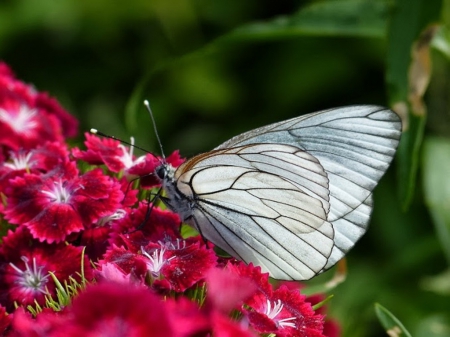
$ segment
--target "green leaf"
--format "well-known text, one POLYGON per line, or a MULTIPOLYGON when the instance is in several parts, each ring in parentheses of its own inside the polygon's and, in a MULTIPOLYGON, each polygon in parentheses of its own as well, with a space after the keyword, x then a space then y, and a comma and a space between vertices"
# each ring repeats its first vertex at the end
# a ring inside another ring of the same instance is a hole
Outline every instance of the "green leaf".
POLYGON ((449 177, 450 159, 450 140, 442 138, 430 138, 425 142, 423 154, 423 181, 425 197, 425 201, 433 218, 438 238, 441 242, 442 248, 450 266, 450 181, 449 177))
POLYGON ((376 302, 375 307, 375 311, 378 318, 381 324, 388 334, 389 336, 394 337, 411 337, 411 335, 406 329, 400 321, 387 309, 376 302))
POLYGON ((400 179, 399 184, 399 194, 404 210, 408 207, 414 192, 417 176, 417 172, 419 164, 419 157, 422 144, 424 131, 426 123, 426 115, 420 116, 409 114, 408 121, 409 128, 404 131, 401 137, 401 141, 398 148, 397 155, 398 160, 397 165, 398 174, 400 179))
POLYGON ((268 21, 249 24, 239 28, 232 32, 227 38, 232 38, 261 39, 287 37, 306 35, 323 36, 351 36, 374 37, 384 37, 386 29, 386 19, 388 8, 387 1, 353 0, 333 0, 313 3, 300 9, 299 11, 290 16, 282 16, 268 21))
MULTIPOLYGON (((407 130, 402 137, 398 155, 399 169, 399 193, 404 208, 408 207, 414 192, 418 163, 418 157, 424 130, 425 120, 425 113, 419 109, 414 104, 417 100, 421 102, 423 92, 417 93, 413 91, 415 102, 411 102, 411 90, 415 89, 418 82, 427 83, 427 81, 423 81, 423 77, 430 74, 422 74, 421 78, 414 77, 412 59, 412 53, 415 42, 431 23, 438 22, 441 15, 442 1, 414 0, 397 0, 393 9, 388 34, 388 40, 386 80, 390 104, 397 112, 401 112, 407 130)), ((425 47, 418 51, 424 54, 428 52, 427 48, 430 41, 426 41, 425 47)), ((428 36, 422 36, 423 40, 428 36)))
POLYGON ((295 37, 308 36, 343 36, 366 37, 385 37, 388 12, 388 1, 356 0, 330 0, 309 4, 290 16, 282 16, 266 21, 246 24, 219 37, 202 47, 180 57, 168 57, 162 62, 154 66, 143 78, 135 88, 127 104, 125 120, 128 130, 134 131, 137 127, 137 113, 143 109, 142 103, 149 84, 158 72, 191 62, 200 62, 200 60, 230 49, 237 46, 241 43, 248 43, 259 41, 277 40, 295 37))
POLYGON ((450 31, 447 26, 444 26, 440 27, 437 33, 432 42, 432 47, 439 51, 449 60, 450 60, 450 31))

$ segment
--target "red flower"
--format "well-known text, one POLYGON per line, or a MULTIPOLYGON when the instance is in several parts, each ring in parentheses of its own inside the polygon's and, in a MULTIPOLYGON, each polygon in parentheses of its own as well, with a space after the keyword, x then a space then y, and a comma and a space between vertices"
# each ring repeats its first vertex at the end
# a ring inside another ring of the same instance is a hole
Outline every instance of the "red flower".
POLYGON ((172 322, 164 302, 159 298, 146 289, 129 285, 125 288, 122 284, 102 283, 88 288, 73 300, 71 307, 67 308, 66 320, 61 324, 59 332, 67 336, 115 336, 119 335, 124 336, 145 337, 149 336, 156 337, 178 336, 173 331, 172 322))
POLYGON ((64 321, 64 315, 59 312, 55 312, 50 309, 44 309, 43 312, 39 313, 36 318, 33 318, 30 313, 25 311, 23 308, 19 307, 15 312, 12 322, 13 329, 11 334, 7 336, 18 337, 26 337, 49 336, 56 337, 65 336, 60 329, 64 321))
MULTIPOLYGON (((12 321, 13 315, 8 315, 5 308, 4 307, 0 305, 0 336, 6 336, 6 333, 10 326, 12 321)), ((1 68, 0 66, 0 70, 1 72, 1 68)), ((0 65, 1 67, 1 63, 0 65)))
MULTIPOLYGON (((332 318, 327 317, 324 323, 324 327, 323 334, 328 337, 337 337, 341 336, 341 329, 338 321, 332 318)), ((321 293, 317 293, 306 297, 306 301, 310 303, 313 306, 325 300, 326 296, 321 293)), ((279 284, 284 285, 292 290, 296 290, 301 291, 305 286, 299 282, 291 281, 284 281, 279 284)), ((319 307, 321 308, 315 309, 316 313, 321 314, 325 316, 327 309, 327 305, 323 305, 319 307)))
MULTIPOLYGON (((338 321, 335 319, 327 317, 324 324, 324 335, 328 337, 337 337, 341 336, 341 328, 338 321)), ((323 294, 314 294, 316 295, 309 296, 306 298, 306 302, 307 301, 313 305, 317 304, 325 300, 326 296, 323 294)), ((321 306, 321 307, 316 310, 316 312, 325 315, 327 308, 326 304, 321 306)), ((298 282, 297 284, 297 290, 298 288, 298 282)))
MULTIPOLYGON (((144 283, 145 278, 147 274, 147 260, 143 255, 131 252, 123 247, 118 247, 114 245, 104 254, 103 260, 99 261, 99 266, 103 271, 103 266, 107 265, 107 268, 110 268, 108 264, 114 264, 118 269, 122 273, 132 280, 133 283, 144 283)), ((109 274, 103 273, 106 279, 109 274)))
POLYGON ((78 177, 78 171, 73 163, 68 163, 59 174, 45 175, 27 174, 22 177, 18 177, 12 180, 9 187, 5 191, 7 198, 6 218, 13 224, 20 224, 29 228, 33 236, 41 241, 46 241, 50 243, 63 241, 69 234, 81 231, 84 227, 89 227, 100 218, 115 212, 119 209, 123 197, 119 183, 106 176, 98 168, 78 177))
MULTIPOLYGON (((146 162, 134 166, 129 169, 128 172, 131 175, 137 176, 141 177, 140 182, 141 187, 146 188, 150 188, 159 185, 160 181, 152 174, 156 168, 163 162, 160 158, 156 158, 151 155, 146 155, 146 162)), ((175 151, 165 159, 165 162, 170 164, 175 168, 181 165, 185 161, 180 156, 178 151, 175 151)))
POLYGON ((81 336, 90 337, 102 336, 163 337, 182 337, 174 331, 173 322, 164 302, 146 289, 130 285, 126 287, 120 284, 110 283, 103 283, 90 286, 75 298, 70 306, 66 308, 62 314, 53 314, 46 311, 39 314, 35 320, 22 311, 18 311, 13 320, 13 327, 16 332, 13 336, 28 337, 44 336, 51 337, 77 337, 81 336))
POLYGON ((92 278, 92 272, 87 257, 82 262, 82 248, 64 244, 51 244, 41 243, 33 239, 28 230, 23 227, 18 227, 15 232, 10 231, 3 239, 1 255, 2 259, 2 265, 0 278, 1 282, 0 291, 0 298, 5 306, 12 307, 14 300, 20 305, 27 305, 34 304, 35 299, 40 304, 44 303, 44 295, 48 294, 55 295, 55 286, 48 272, 52 271, 61 283, 71 277, 79 280, 78 274, 81 272, 81 263, 84 263, 84 273, 87 279, 92 278))
POLYGON ((290 290, 285 286, 281 286, 278 290, 273 290, 272 286, 268 283, 268 274, 261 274, 260 267, 255 267, 251 264, 248 266, 240 262, 236 265, 228 265, 229 269, 242 276, 246 276, 252 279, 257 285, 258 289, 253 296, 244 301, 243 312, 247 317, 251 326, 257 331, 261 333, 274 333, 278 336, 293 337, 323 337, 323 331, 324 317, 314 312, 310 303, 306 301, 306 297, 297 290, 290 290))
POLYGON ((0 169, 0 186, 4 189, 9 180, 19 175, 22 175, 26 173, 36 173, 36 174, 49 172, 69 161, 68 152, 67 148, 63 143, 53 142, 49 142, 30 150, 26 150, 22 149, 17 151, 10 151, 8 161, 1 164, 0 169))
MULTIPOLYGON (((72 149, 72 153, 75 158, 82 160, 94 165, 105 164, 109 170, 116 173, 123 170, 126 176, 129 180, 138 177, 142 177, 140 181, 142 187, 152 187, 159 184, 159 180, 152 175, 154 171, 163 161, 162 159, 150 154, 138 157, 134 156, 133 152, 134 148, 125 146, 116 140, 108 138, 101 138, 91 134, 87 133, 85 135, 86 139, 85 143, 87 150, 83 151, 77 148, 72 149)), ((179 166, 183 161, 176 150, 165 160, 175 167, 179 166)), ((131 144, 135 141, 132 139, 131 144)))
POLYGON ((212 329, 213 333, 209 336, 220 337, 233 337, 237 336, 244 337, 254 337, 256 336, 249 328, 246 324, 242 324, 238 322, 232 320, 228 317, 218 312, 213 313, 212 322, 213 326, 212 329))
POLYGON ((166 303, 168 310, 169 310, 171 319, 173 323, 172 325, 175 331, 175 334, 181 336, 196 336, 200 337, 207 336, 211 332, 212 326, 211 318, 195 303, 189 300, 185 297, 180 297, 176 299, 168 299, 166 303))
POLYGON ((0 75, 0 144, 7 146, 11 149, 16 150, 23 148, 29 149, 37 146, 45 141, 63 141, 65 136, 71 137, 77 134, 77 122, 75 118, 71 116, 52 98, 45 93, 39 93, 33 88, 14 78, 13 74, 5 64, 1 62, 0 75))
POLYGON ((104 281, 117 283, 121 283, 127 285, 133 283, 138 284, 132 279, 130 274, 125 274, 116 264, 112 263, 104 263, 100 265, 100 269, 95 270, 96 279, 100 281, 104 281))
POLYGON ((242 305, 242 301, 253 295, 257 288, 255 283, 249 278, 240 276, 228 269, 224 269, 214 268, 207 273, 206 279, 208 290, 207 305, 210 310, 217 310, 223 313, 227 314, 238 307, 238 305, 242 305))
MULTIPOLYGON (((30 149, 46 141, 63 141, 62 131, 56 117, 47 114, 23 102, 12 100, 5 100, 0 105, 0 144, 15 150, 22 148, 30 149)), ((3 84, 0 78, 0 86, 3 84)))
POLYGON ((217 259, 213 250, 209 249, 197 242, 193 242, 186 240, 178 240, 175 242, 158 243, 158 245, 150 244, 142 250, 143 255, 147 257, 147 266, 150 274, 154 280, 153 286, 177 292, 183 292, 198 282, 204 279, 207 272, 214 267, 217 259), (158 247, 149 249, 154 246, 158 247))
POLYGON ((0 61, 0 76, 10 77, 12 78, 14 77, 14 73, 13 72, 10 68, 6 63, 0 61))
POLYGON ((113 229, 111 236, 110 243, 119 246, 125 246, 131 251, 135 253, 139 252, 142 246, 146 246, 150 242, 158 243, 158 241, 165 242, 173 242, 182 238, 180 234, 180 229, 181 221, 178 215, 172 212, 155 207, 145 202, 141 202, 137 209, 130 210, 121 220, 116 222, 112 225, 113 229))

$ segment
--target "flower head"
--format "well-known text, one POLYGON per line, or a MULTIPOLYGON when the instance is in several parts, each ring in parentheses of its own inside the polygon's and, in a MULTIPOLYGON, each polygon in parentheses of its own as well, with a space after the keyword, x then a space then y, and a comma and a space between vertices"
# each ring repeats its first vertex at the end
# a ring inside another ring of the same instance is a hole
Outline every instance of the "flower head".
POLYGON ((78 171, 73 163, 68 163, 63 166, 58 174, 53 173, 49 175, 26 174, 21 177, 15 177, 5 191, 7 198, 7 207, 5 211, 6 217, 11 223, 26 226, 35 238, 50 243, 63 241, 69 234, 78 232, 93 225, 93 223, 102 217, 115 212, 120 208, 120 202, 123 196, 118 183, 103 174, 101 170, 93 170, 79 176, 78 171))
POLYGON ((3 63, 1 63, 0 82, 0 144, 5 146, 10 149, 17 150, 22 148, 29 149, 37 146, 46 141, 55 141, 62 142, 65 136, 73 137, 77 132, 77 121, 71 116, 58 104, 56 100, 50 97, 45 93, 39 93, 32 87, 16 79, 8 67, 3 63))

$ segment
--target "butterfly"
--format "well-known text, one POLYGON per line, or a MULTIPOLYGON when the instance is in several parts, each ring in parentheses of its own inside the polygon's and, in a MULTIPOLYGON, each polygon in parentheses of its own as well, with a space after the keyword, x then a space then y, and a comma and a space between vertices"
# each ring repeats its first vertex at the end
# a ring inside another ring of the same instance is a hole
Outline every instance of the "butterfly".
POLYGON ((396 113, 383 107, 363 105, 331 109, 301 116, 255 129, 236 136, 208 152, 200 154, 188 160, 176 169, 166 162, 156 168, 155 173, 167 195, 161 198, 167 207, 180 215, 182 221, 192 226, 204 237, 237 259, 259 266, 273 278, 287 280, 307 280, 333 266, 348 252, 367 230, 372 208, 372 192, 392 161, 401 135, 401 121, 396 113))

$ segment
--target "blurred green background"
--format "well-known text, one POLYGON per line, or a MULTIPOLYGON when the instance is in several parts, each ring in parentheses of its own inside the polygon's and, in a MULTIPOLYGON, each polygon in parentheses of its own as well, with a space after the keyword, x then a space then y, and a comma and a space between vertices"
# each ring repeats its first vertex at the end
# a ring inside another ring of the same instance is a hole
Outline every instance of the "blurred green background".
MULTIPOLYGON (((348 280, 331 291, 335 296, 329 304, 331 315, 339 320, 345 336, 379 336, 385 334, 374 310, 375 301, 388 308, 414 336, 450 336, 450 157, 450 85, 449 0, 379 0, 286 1, 252 0, 129 0, 125 2, 74 0, 1 0, 0 5, 0 58, 10 64, 18 77, 55 96, 81 123, 79 138, 73 142, 81 144, 83 132, 93 127, 112 135, 126 139, 134 135, 137 145, 159 152, 149 117, 142 104, 143 98, 150 101, 166 154, 178 148, 187 157, 211 149, 232 136, 259 126, 322 109, 351 104, 376 104, 393 107, 403 113, 405 130, 396 161, 375 191, 375 208, 370 230, 348 256, 348 280)), ((328 272, 311 283, 323 282, 333 276, 328 272)))

